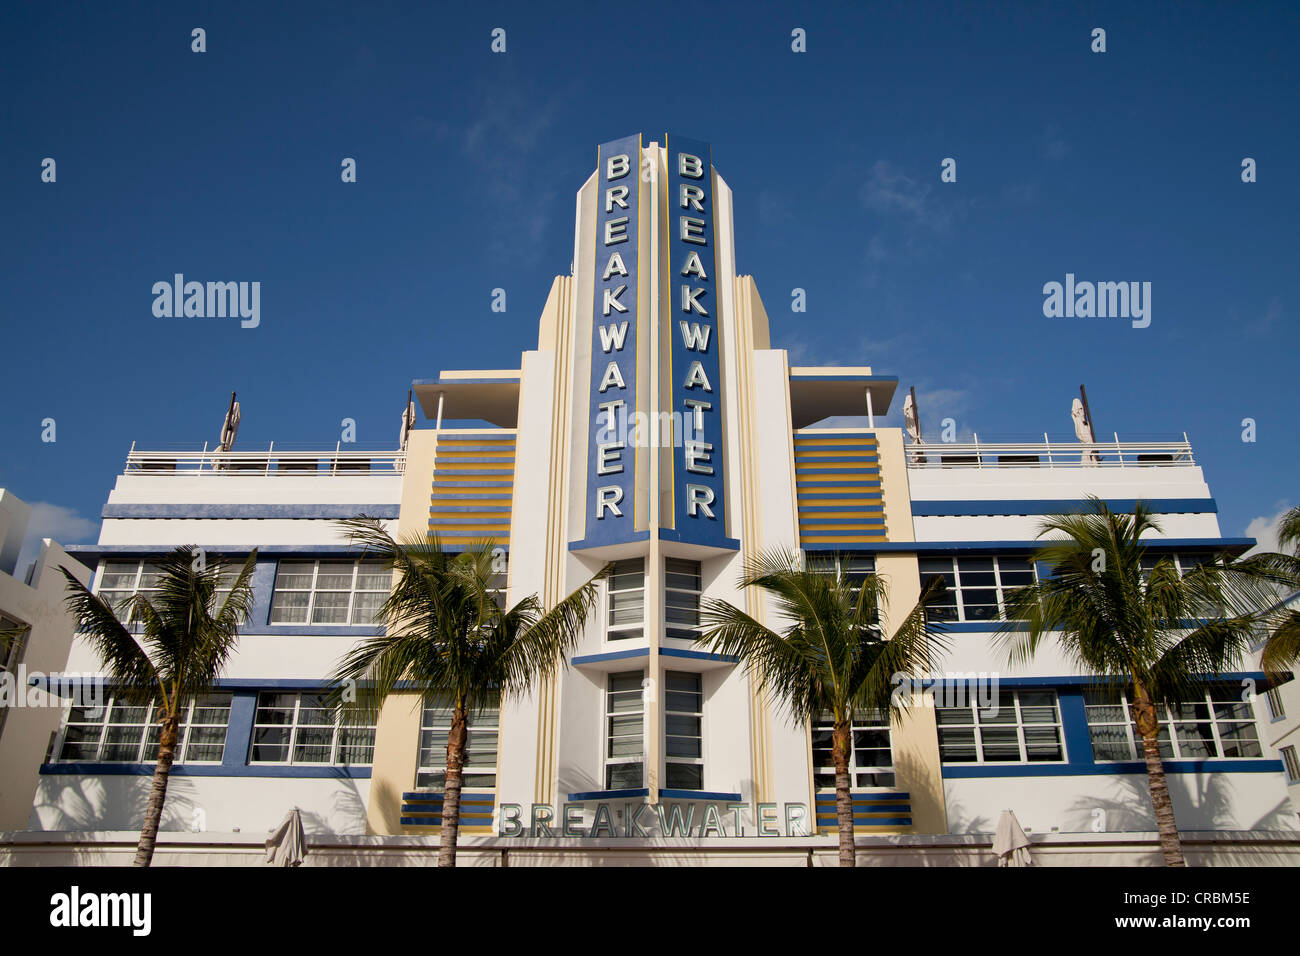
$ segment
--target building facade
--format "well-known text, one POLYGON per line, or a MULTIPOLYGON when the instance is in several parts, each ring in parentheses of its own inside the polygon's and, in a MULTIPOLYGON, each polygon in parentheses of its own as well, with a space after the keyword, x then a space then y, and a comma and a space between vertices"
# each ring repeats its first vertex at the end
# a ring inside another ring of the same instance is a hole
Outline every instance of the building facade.
MULTIPOLYGON (((1141 499, 1158 511, 1163 530, 1149 548, 1186 564, 1253 543, 1221 535, 1214 500, 1186 438, 1152 443, 917 444, 875 421, 892 407, 899 381, 867 367, 796 367, 771 343, 770 324, 753 278, 737 273, 731 191, 712 164, 709 145, 668 135, 661 144, 633 136, 599 147, 596 169, 576 194, 573 274, 555 278, 540 318, 537 342, 512 369, 449 371, 413 384, 426 420, 401 451, 132 453, 105 506, 99 543, 72 551, 94 570, 98 592, 118 596, 149 587, 152 560, 179 543, 238 561, 256 546, 255 611, 216 695, 192 704, 170 788, 163 838, 192 859, 235 860, 295 805, 303 811, 309 836, 336 855, 406 852, 435 843, 449 713, 441 701, 410 692, 391 697, 373 726, 341 725, 322 705, 325 678, 357 640, 380 632, 371 618, 388 585, 384 572, 343 540, 335 521, 362 513, 383 519, 394 535, 434 533, 450 548, 488 537, 498 547, 510 603, 536 593, 550 606, 612 564, 579 647, 558 673, 471 722, 461 833, 467 859, 602 860, 635 853, 798 862, 833 852, 834 808, 828 724, 793 724, 736 662, 695 645, 701 598, 726 599, 773 628, 781 624, 760 596, 737 587, 746 560, 777 549, 826 568, 881 575, 890 586, 884 626, 914 606, 924 578, 942 574, 950 588, 936 614, 952 642, 939 673, 912 687, 901 723, 863 714, 855 727, 852 773, 856 824, 865 846, 907 861, 940 848, 952 860, 983 854, 1002 810, 1011 808, 1044 851, 1071 862, 1157 859, 1144 766, 1123 697, 1105 697, 1051 647, 1026 666, 1010 668, 992 633, 1006 594, 1042 573, 1031 560, 1040 519, 1093 494, 1122 509, 1141 499)), ((1180 827, 1202 835, 1213 859, 1227 830, 1260 859, 1282 858, 1300 846, 1282 761, 1267 739, 1258 662, 1248 661, 1170 715, 1167 770, 1180 827)), ((148 714, 111 703, 97 718, 71 707, 44 762, 28 829, 11 844, 47 853, 138 826, 151 771, 148 714)), ((68 669, 94 670, 85 647, 73 647, 68 669)))

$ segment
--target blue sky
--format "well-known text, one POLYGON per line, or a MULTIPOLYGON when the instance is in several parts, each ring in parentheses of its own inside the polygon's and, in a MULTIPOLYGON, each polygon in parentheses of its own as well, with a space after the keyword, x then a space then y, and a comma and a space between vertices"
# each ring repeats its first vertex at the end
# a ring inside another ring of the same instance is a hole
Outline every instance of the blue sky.
POLYGON ((241 446, 336 442, 342 418, 355 418, 360 443, 391 446, 409 383, 447 368, 515 368, 520 351, 535 346, 537 317, 553 276, 569 271, 574 193, 594 166, 596 145, 637 131, 705 139, 736 198, 737 267, 757 279, 779 344, 796 363, 868 364, 917 388, 928 433, 946 416, 986 440, 1071 435, 1070 400, 1085 382, 1099 434, 1133 438, 1189 434, 1231 536, 1297 502, 1297 227, 1300 215, 1299 7, 1292 4, 816 4, 662 3, 647 6, 356 4, 6 4, 1 12, 0 299, 6 389, 0 419, 0 485, 42 506, 34 529, 66 541, 93 540, 99 512, 132 442, 156 448, 215 441, 231 388, 242 400, 241 446), (237 320, 155 318, 151 285, 179 271, 191 279, 261 281, 261 326, 242 330, 237 320), (1069 273, 1095 281, 1151 281, 1152 321, 1044 318, 1042 286, 1069 273), (358 183, 340 183, 342 157, 357 158, 358 183), (940 183, 942 158, 957 159, 957 183, 940 183), (806 289, 808 313, 791 314, 791 289, 806 289), (1258 161, 1258 183, 1241 183, 1242 158, 1258 161), (207 53, 191 53, 191 28, 207 30, 207 53), (40 182, 42 158, 57 160, 57 183, 40 182), (1107 30, 1107 52, 1090 52, 1092 28, 1107 30), (490 312, 492 289, 507 290, 507 313, 490 312), (493 28, 506 29, 507 53, 489 51, 493 28), (807 53, 791 52, 793 28, 807 31, 807 53), (1257 442, 1242 442, 1242 418, 1257 421, 1257 442), (40 441, 45 418, 56 420, 56 442, 40 441))

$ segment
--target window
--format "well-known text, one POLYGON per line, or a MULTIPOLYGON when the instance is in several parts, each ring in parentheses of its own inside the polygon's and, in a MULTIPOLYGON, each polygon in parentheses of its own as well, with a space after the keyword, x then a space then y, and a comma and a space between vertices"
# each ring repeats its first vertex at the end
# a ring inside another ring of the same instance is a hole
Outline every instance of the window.
POLYGON ((1285 717, 1285 709, 1280 692, 1277 687, 1270 687, 1266 693, 1266 697, 1268 704, 1272 720, 1278 720, 1285 717))
POLYGON ((369 625, 377 623, 376 612, 389 592, 393 574, 379 561, 323 561, 281 561, 278 566, 271 610, 271 624, 318 624, 369 625))
MULTIPOLYGON (((110 697, 108 702, 98 707, 80 705, 71 707, 53 758, 57 761, 148 763, 156 762, 161 731, 156 704, 127 704, 110 697)), ((216 694, 187 703, 182 713, 175 759, 175 763, 218 763, 222 761, 231 704, 231 694, 216 694)))
MULTIPOLYGON (((431 694, 426 697, 422 714, 416 787, 424 789, 442 790, 445 784, 446 754, 453 713, 453 701, 444 694, 431 694)), ((479 713, 470 715, 461 785, 468 789, 490 789, 495 787, 499 723, 499 704, 495 704, 479 713)))
POLYGON ((1200 565, 1215 563, 1217 556, 1212 552, 1189 553, 1181 553, 1167 552, 1157 553, 1148 551, 1140 560, 1140 567, 1144 578, 1155 566, 1160 560, 1171 560, 1181 575, 1186 575, 1200 565))
POLYGON ((665 606, 666 637, 693 640, 699 632, 699 619, 702 583, 700 562, 669 558, 665 559, 665 606))
POLYGON ((157 565, 137 559, 126 561, 106 561, 102 563, 99 580, 96 590, 97 595, 116 610, 121 603, 135 594, 141 593, 148 597, 157 590, 159 570, 157 565))
POLYGON ((1294 745, 1281 748, 1279 752, 1283 760, 1287 776, 1289 782, 1295 782, 1300 780, 1300 761, 1297 757, 1294 745))
POLYGON ((325 703, 325 694, 263 692, 258 695, 250 763, 304 764, 347 766, 372 764, 376 725, 348 722, 325 703))
POLYGON ((1015 763, 1064 761, 1063 736, 1055 691, 1004 691, 999 691, 996 703, 990 706, 982 706, 977 703, 970 706, 936 707, 941 759, 943 763, 1015 763))
POLYGON ((806 553, 805 565, 808 570, 826 574, 847 576, 856 591, 866 577, 874 573, 874 557, 870 555, 848 554, 837 554, 822 552, 806 553))
POLYGON ((667 789, 703 790, 702 721, 702 683, 700 674, 668 671, 665 675, 666 690, 665 701, 665 784, 667 789))
MULTIPOLYGON (((1257 758, 1262 755, 1251 704, 1242 700, 1241 686, 1233 684, 1214 684, 1192 700, 1156 705, 1161 756, 1166 759, 1257 758), (1169 731, 1171 720, 1174 731, 1172 739, 1169 731)), ((1137 731, 1128 694, 1118 688, 1085 690, 1084 697, 1094 759, 1098 761, 1128 761, 1145 759, 1141 738, 1137 731)))
MULTIPOLYGON (((854 788, 895 786, 888 714, 875 710, 855 715, 851 727, 851 750, 849 758, 850 785, 854 788)), ((819 791, 835 790, 835 770, 832 753, 834 725, 832 715, 825 713, 811 727, 814 783, 819 791)))
POLYGON ((921 581, 937 575, 943 577, 947 586, 946 592, 929 606, 928 613, 932 619, 950 621, 996 621, 1005 610, 1007 599, 1017 590, 1035 582, 1035 572, 1032 561, 1026 558, 1009 556, 984 556, 986 557, 924 558, 919 561, 921 581))
POLYGON ((608 607, 607 618, 607 636, 609 640, 620 640, 642 638, 644 633, 645 563, 643 558, 616 561, 607 582, 608 607))
POLYGON ((644 721, 645 715, 642 671, 609 674, 607 682, 606 716, 605 788, 611 790, 644 788, 644 721))

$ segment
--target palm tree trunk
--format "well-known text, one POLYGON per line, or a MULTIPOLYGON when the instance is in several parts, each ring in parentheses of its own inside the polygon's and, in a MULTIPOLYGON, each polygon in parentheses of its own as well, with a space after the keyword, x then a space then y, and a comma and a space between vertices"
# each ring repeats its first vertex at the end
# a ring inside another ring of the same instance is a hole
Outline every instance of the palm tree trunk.
POLYGON ((463 706, 456 706, 453 712, 452 722, 448 740, 438 867, 455 867, 461 799, 462 775, 467 737, 467 715, 463 706))
POLYGON ((1159 746, 1159 728, 1154 706, 1143 689, 1138 688, 1134 707, 1137 726, 1142 739, 1150 793, 1157 823, 1161 849, 1166 865, 1181 867, 1186 866, 1159 746))
POLYGON ((833 731, 832 757, 835 769, 836 801, 839 842, 839 858, 841 867, 856 867, 853 812, 848 765, 851 733, 849 721, 840 721, 835 724, 833 731))
POLYGON ((147 867, 151 865, 165 800, 178 737, 179 715, 169 715, 162 720, 158 756, 147 806, 133 866, 147 867))

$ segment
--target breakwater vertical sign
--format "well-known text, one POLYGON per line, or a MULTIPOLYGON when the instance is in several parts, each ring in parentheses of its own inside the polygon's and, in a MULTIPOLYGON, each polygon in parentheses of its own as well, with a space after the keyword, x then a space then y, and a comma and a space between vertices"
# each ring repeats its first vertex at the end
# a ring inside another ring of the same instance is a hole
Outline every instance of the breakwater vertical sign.
POLYGON ((670 323, 671 394, 673 418, 681 423, 681 441, 674 441, 673 500, 675 536, 686 542, 726 547, 726 532, 718 323, 717 266, 714 190, 709 144, 670 135, 665 136, 667 179, 665 224, 668 230, 668 259, 670 298, 659 314, 670 323))
POLYGON ((595 222, 594 296, 589 433, 587 545, 604 545, 633 540, 635 529, 636 449, 630 446, 628 423, 637 410, 639 249, 641 138, 639 134, 601 145, 598 151, 598 186, 595 222))

